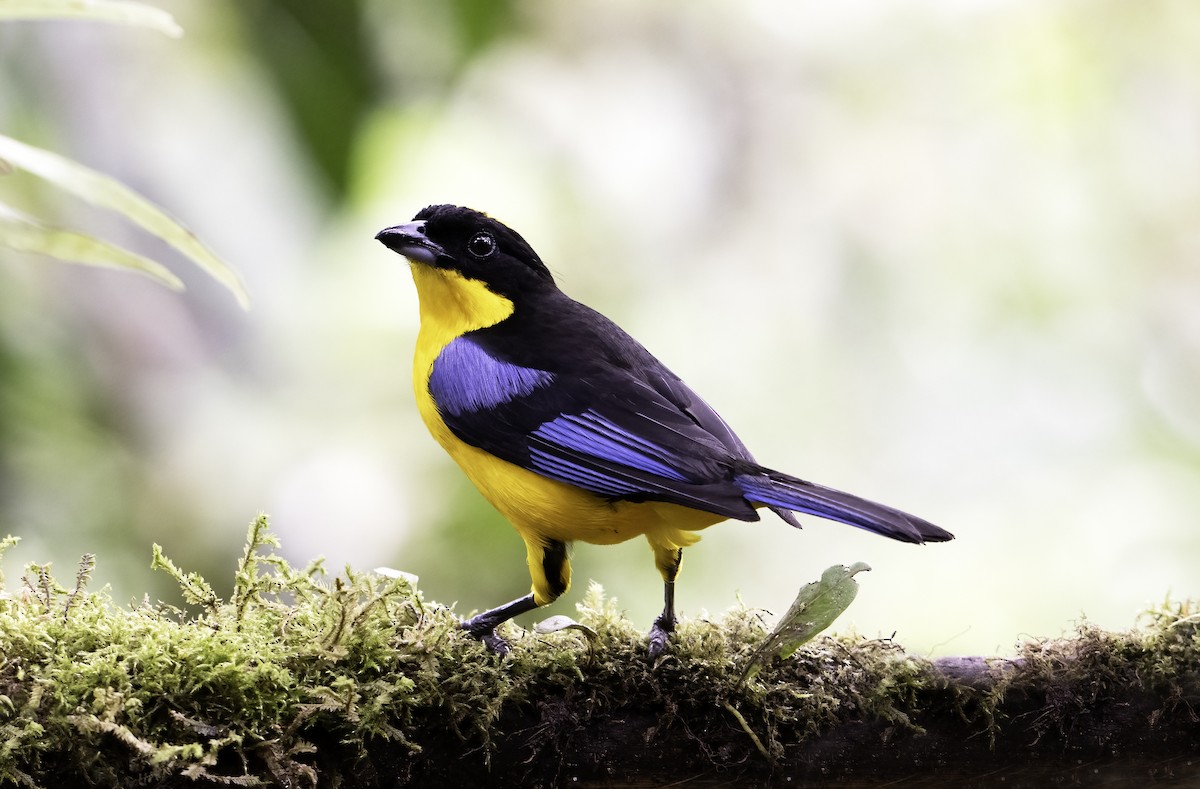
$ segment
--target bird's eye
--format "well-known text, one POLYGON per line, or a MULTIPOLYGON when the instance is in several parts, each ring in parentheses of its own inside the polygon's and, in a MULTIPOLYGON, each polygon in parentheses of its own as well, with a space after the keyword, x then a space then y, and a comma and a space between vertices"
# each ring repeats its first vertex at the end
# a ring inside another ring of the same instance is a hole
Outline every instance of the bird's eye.
POLYGON ((473 256, 477 258, 482 259, 489 257, 497 251, 497 243, 493 236, 485 232, 480 232, 473 236, 468 243, 467 248, 468 252, 473 256))

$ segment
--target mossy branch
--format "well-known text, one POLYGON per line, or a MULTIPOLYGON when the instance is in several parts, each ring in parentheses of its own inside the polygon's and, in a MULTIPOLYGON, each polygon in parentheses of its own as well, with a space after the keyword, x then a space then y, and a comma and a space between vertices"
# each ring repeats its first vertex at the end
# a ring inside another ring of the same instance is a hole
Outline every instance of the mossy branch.
POLYGON ((1030 772, 1042 765, 1061 782, 1086 763, 1123 754, 1139 778, 1194 769, 1196 708, 1200 698, 1200 615, 1191 603, 1161 605, 1130 633, 1109 633, 1085 626, 1072 638, 1029 642, 1015 658, 924 660, 888 641, 850 636, 818 639, 792 653, 791 636, 764 654, 768 633, 758 612, 737 608, 718 620, 682 622, 665 660, 648 660, 644 636, 594 584, 579 607, 579 626, 537 633, 510 626, 511 655, 502 661, 461 632, 452 611, 424 601, 412 578, 396 571, 351 572, 329 581, 318 562, 298 571, 269 550, 279 546, 261 517, 250 527, 230 600, 222 600, 203 577, 180 570, 155 547, 153 564, 176 578, 185 600, 203 608, 194 620, 168 605, 116 606, 105 591, 88 590, 94 560, 85 556, 70 590, 55 582, 47 565, 29 565, 22 593, 0 596, 0 785, 41 786, 359 786, 659 782, 694 778, 801 786, 844 779, 903 778, 921 770, 966 775, 1011 775, 1036 784, 1030 772), (760 670, 745 670, 754 655, 760 670))

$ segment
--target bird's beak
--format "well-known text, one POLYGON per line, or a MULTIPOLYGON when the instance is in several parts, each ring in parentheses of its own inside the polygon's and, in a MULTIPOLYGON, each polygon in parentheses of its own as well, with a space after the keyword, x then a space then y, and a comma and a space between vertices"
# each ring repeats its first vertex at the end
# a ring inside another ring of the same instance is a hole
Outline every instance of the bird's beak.
POLYGON ((414 263, 435 265, 437 258, 446 254, 443 248, 429 239, 425 233, 425 221, 417 221, 384 229, 374 237, 392 250, 402 255, 414 263))

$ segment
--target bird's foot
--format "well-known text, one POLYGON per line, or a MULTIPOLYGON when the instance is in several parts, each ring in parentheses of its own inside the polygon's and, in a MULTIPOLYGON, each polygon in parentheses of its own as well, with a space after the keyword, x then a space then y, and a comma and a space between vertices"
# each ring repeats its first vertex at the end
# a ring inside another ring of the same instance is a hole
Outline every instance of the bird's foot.
POLYGON ((539 607, 532 593, 504 605, 483 612, 461 623, 460 627, 473 637, 483 642, 488 649, 502 657, 509 653, 509 644, 494 632, 498 626, 516 616, 539 607))
POLYGON ((660 616, 654 622, 649 633, 649 642, 648 653, 651 659, 656 659, 663 654, 675 629, 676 621, 673 617, 660 616))
POLYGON ((506 640, 496 634, 494 625, 489 622, 479 622, 480 616, 460 623, 460 627, 470 635, 481 642, 492 652, 502 657, 506 656, 510 650, 510 646, 506 640))

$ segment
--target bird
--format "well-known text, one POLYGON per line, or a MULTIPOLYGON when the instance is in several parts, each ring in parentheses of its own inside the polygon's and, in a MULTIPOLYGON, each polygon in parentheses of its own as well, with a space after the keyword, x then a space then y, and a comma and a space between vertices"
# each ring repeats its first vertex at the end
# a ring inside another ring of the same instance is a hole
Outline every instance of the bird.
POLYGON ((510 644, 495 631, 504 621, 551 603, 571 587, 569 548, 576 541, 604 545, 645 537, 663 581, 664 608, 648 632, 648 653, 653 659, 663 655, 676 628, 675 587, 684 549, 700 541, 699 531, 724 520, 757 521, 762 507, 799 529, 794 512, 830 519, 910 544, 951 540, 954 535, 914 515, 762 466, 719 414, 635 339, 598 312, 564 294, 537 253, 521 235, 485 213, 449 204, 424 207, 410 222, 381 229, 375 239, 408 260, 418 297, 420 322, 414 355, 413 382, 418 412, 432 435, 485 497, 508 520, 525 543, 531 593, 462 621, 461 628, 498 654, 507 654, 510 644))

